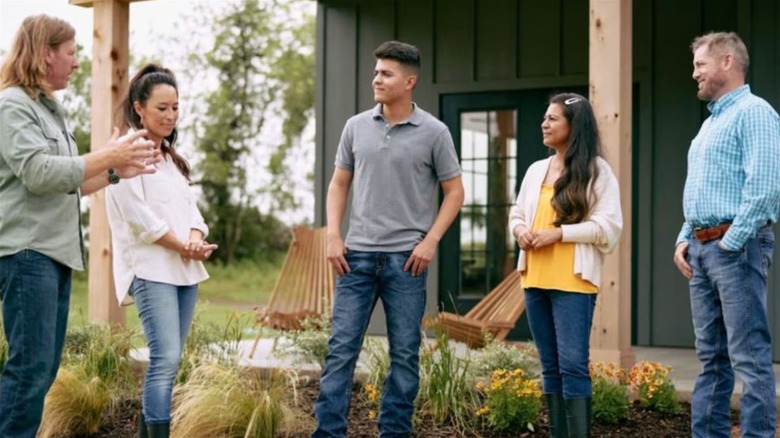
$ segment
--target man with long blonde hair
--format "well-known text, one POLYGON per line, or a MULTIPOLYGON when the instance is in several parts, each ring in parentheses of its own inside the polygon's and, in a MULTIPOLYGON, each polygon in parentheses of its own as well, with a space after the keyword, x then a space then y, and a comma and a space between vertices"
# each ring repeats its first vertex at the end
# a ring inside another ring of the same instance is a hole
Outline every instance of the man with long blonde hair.
POLYGON ((75 31, 70 24, 60 19, 38 14, 24 20, 0 69, 0 296, 5 333, 9 348, 9 356, 0 380, 0 438, 34 438, 39 427, 45 396, 58 371, 65 335, 70 297, 71 269, 83 270, 85 257, 80 219, 80 196, 92 193, 123 178, 154 172, 153 164, 161 158, 152 148, 152 142, 140 139, 146 132, 142 131, 120 138, 116 129, 107 146, 99 151, 80 156, 62 108, 53 96, 53 92, 65 89, 73 71, 77 68, 75 31))

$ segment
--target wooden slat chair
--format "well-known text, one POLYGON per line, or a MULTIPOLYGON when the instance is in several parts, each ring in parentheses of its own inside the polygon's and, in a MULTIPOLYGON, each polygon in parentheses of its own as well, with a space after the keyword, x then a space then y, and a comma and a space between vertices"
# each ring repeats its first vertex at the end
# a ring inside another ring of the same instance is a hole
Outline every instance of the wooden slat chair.
MULTIPOLYGON (((325 227, 314 229, 303 227, 297 227, 292 230, 293 236, 286 256, 268 303, 257 311, 257 325, 282 330, 301 330, 301 322, 308 317, 317 317, 331 312, 335 283, 335 274, 327 260, 326 251, 326 231, 325 227)), ((254 355, 260 337, 259 334, 254 343, 250 356, 254 355)))
POLYGON ((462 342, 473 348, 480 348, 485 345, 484 332, 489 332, 495 340, 504 340, 508 334, 515 326, 517 321, 525 310, 525 302, 520 283, 521 273, 513 269, 512 272, 474 307, 464 315, 458 315, 448 312, 440 312, 438 322, 451 339, 462 342))

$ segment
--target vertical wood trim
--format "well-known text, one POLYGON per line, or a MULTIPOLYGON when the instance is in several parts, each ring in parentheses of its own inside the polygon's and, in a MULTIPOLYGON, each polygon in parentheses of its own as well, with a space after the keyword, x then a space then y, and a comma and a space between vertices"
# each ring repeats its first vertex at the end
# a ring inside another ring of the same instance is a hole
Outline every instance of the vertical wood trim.
MULTIPOLYGON (((92 73, 92 117, 91 150, 96 151, 104 148, 107 143, 114 125, 112 116, 122 94, 127 89, 129 5, 125 2, 116 0, 107 0, 94 3, 93 18, 94 23, 92 73)), ((104 191, 100 190, 90 196, 90 233, 89 246, 88 311, 89 321, 100 322, 124 326, 125 312, 117 304, 113 279, 111 237, 107 220, 104 191)))
POLYGON ((322 226, 326 225, 325 198, 327 184, 325 167, 327 150, 325 144, 326 116, 325 112, 326 86, 326 52, 328 44, 326 42, 327 31, 326 6, 319 2, 317 7, 315 53, 316 61, 315 94, 315 154, 315 205, 314 226, 322 226))
POLYGON ((607 157, 621 187, 621 203, 623 214, 623 230, 619 247, 604 260, 600 295, 593 320, 593 330, 591 334, 591 359, 596 360, 613 361, 624 367, 632 365, 635 359, 631 344, 631 258, 632 152, 632 0, 590 0, 589 29, 589 57, 590 95, 607 157))

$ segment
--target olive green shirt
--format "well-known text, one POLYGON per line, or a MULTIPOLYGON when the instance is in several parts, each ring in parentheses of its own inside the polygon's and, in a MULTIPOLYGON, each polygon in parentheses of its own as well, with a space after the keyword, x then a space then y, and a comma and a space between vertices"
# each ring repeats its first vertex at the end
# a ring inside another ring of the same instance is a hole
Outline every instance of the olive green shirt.
POLYGON ((73 269, 84 270, 84 253, 80 219, 80 196, 79 189, 85 174, 85 159, 78 156, 75 140, 66 123, 61 106, 42 92, 38 92, 38 100, 33 100, 21 87, 10 87, 0 91, 0 257, 11 255, 26 249, 37 251, 73 269))

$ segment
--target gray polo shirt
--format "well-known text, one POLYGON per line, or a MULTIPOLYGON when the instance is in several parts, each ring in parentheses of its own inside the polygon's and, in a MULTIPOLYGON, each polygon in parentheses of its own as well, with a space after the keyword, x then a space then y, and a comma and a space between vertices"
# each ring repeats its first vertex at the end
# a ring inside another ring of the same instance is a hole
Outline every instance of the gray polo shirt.
POLYGON ((85 165, 83 157, 78 157, 76 144, 63 116, 61 107, 42 92, 38 92, 38 100, 34 100, 20 87, 10 87, 0 91, 0 256, 11 255, 25 249, 35 250, 69 267, 80 270, 84 268, 84 256, 80 224, 79 189, 84 177, 85 165))
POLYGON ((424 237, 434 222, 438 204, 436 198, 438 183, 459 176, 461 169, 449 130, 442 122, 415 105, 410 118, 391 127, 387 123, 381 113, 381 105, 350 118, 345 125, 337 152, 335 166, 353 173, 352 187, 353 191, 351 216, 345 244, 350 249, 360 251, 396 252, 412 250, 424 237))

